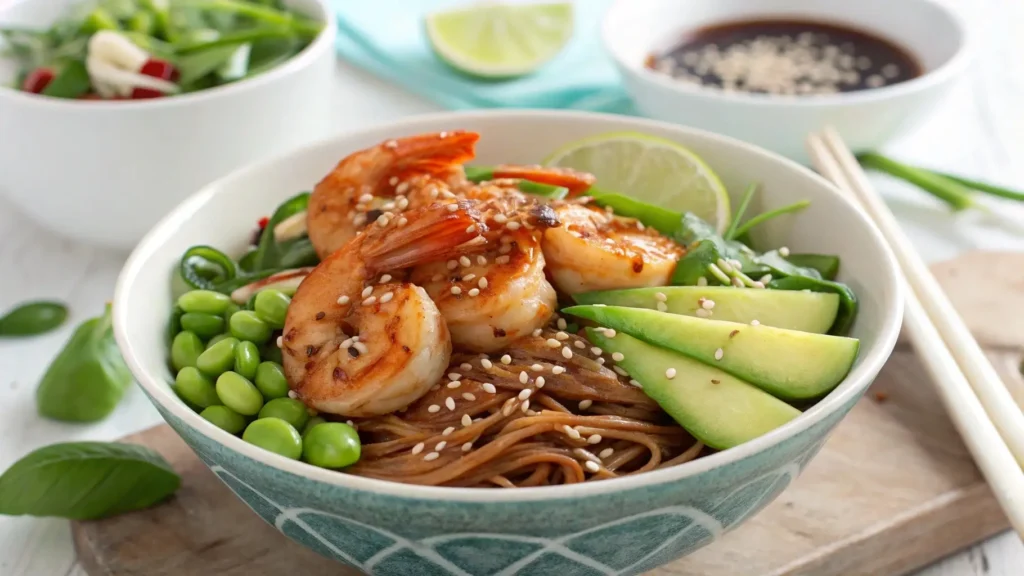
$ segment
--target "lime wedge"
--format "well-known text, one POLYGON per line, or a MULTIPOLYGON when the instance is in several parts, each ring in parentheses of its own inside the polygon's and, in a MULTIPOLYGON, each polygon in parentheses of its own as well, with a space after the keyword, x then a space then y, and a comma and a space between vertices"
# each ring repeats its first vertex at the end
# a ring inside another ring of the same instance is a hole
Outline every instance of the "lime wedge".
POLYGON ((499 3, 490 3, 460 9, 431 13, 426 18, 426 30, 431 45, 440 58, 457 69, 471 75, 488 78, 507 78, 526 74, 533 71, 556 55, 571 38, 573 27, 572 3, 511 5, 499 3))
POLYGON ((635 132, 614 132, 591 137, 565 145, 545 160, 545 165, 566 167, 591 173, 597 178, 596 186, 603 190, 627 194, 643 201, 681 212, 689 211, 716 226, 719 233, 726 231, 731 216, 728 193, 718 177, 706 163, 692 151, 670 140, 635 132))

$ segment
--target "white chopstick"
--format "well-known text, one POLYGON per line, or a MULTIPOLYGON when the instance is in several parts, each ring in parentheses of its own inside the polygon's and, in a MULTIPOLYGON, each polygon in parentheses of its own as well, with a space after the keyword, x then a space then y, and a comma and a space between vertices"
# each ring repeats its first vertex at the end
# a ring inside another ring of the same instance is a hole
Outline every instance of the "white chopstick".
POLYGON ((865 210, 880 230, 895 254, 903 272, 906 296, 904 322, 911 340, 924 363, 952 420, 1015 530, 1024 539, 1024 471, 1020 468, 1024 460, 1024 416, 996 372, 926 265, 916 252, 881 198, 871 185, 854 157, 834 130, 826 128, 821 135, 811 134, 806 141, 815 167, 865 210))

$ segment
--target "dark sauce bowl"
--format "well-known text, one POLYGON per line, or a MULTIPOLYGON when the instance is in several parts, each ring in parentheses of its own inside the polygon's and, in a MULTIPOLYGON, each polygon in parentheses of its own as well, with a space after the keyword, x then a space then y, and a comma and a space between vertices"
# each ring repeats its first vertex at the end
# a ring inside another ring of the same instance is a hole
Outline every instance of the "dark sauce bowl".
POLYGON ((831 123, 854 150, 875 148, 923 122, 961 76, 969 61, 969 33, 962 16, 936 0, 860 0, 821 0, 812 3, 799 0, 617 0, 605 15, 602 34, 605 48, 617 66, 638 111, 644 115, 732 136, 764 147, 802 162, 807 159, 804 141, 808 133, 831 123))

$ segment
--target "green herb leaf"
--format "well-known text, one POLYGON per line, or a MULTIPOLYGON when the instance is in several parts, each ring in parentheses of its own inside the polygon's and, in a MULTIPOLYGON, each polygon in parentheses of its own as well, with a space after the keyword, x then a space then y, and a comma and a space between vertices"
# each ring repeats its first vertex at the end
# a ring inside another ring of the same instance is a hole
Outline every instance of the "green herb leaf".
POLYGON ((89 92, 91 85, 90 78, 84 62, 76 60, 68 63, 44 89, 41 94, 53 97, 74 99, 89 92))
POLYGON ((27 336, 41 334, 58 328, 66 319, 68 312, 67 308, 63 303, 47 301, 38 301, 25 303, 16 307, 0 318, 0 337, 27 336))
POLYGON ((74 442, 47 446, 30 453, 10 467, 0 478, 0 514, 9 515, 51 516, 79 520, 103 518, 152 506, 174 493, 180 485, 180 478, 160 455, 147 448, 127 444, 92 442, 74 442))
POLYGON ((810 201, 802 200, 789 205, 760 214, 752 218, 734 230, 733 235, 728 237, 728 239, 743 237, 748 234, 755 227, 777 217, 785 214, 799 212, 810 206, 810 201))
POLYGON ((799 267, 815 269, 824 279, 830 280, 834 280, 838 273, 840 265, 840 260, 839 256, 819 254, 792 254, 786 258, 791 263, 799 267))
POLYGON ((193 83, 206 76, 225 64, 232 56, 237 48, 237 44, 221 46, 177 56, 175 61, 180 73, 179 83, 184 85, 193 83))
POLYGON ((739 230, 740 223, 751 201, 757 190, 757 183, 751 183, 746 190, 738 208, 727 230, 722 237, 727 240, 732 240, 744 235, 739 230))
POLYGON ((42 378, 36 392, 37 407, 41 415, 62 421, 79 422, 91 422, 103 419, 113 411, 133 381, 131 373, 125 364, 113 335, 110 304, 108 304, 103 315, 83 322, 75 331, 59 354, 55 357, 42 378))
POLYGON ((274 235, 274 229, 278 223, 297 213, 307 210, 310 192, 303 192, 291 198, 280 205, 270 219, 260 238, 255 254, 247 258, 251 266, 250 272, 257 272, 270 269, 293 268, 314 265, 319 261, 307 237, 296 238, 285 242, 278 243, 274 235))

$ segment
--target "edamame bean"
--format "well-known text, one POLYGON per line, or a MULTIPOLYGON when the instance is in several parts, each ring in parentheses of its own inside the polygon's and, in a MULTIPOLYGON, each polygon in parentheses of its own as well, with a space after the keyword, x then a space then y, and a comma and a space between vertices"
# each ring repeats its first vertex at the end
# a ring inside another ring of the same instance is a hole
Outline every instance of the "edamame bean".
POLYGON ((222 404, 211 380, 194 367, 184 367, 178 372, 175 382, 175 390, 183 399, 200 408, 222 404))
POLYGON ((256 295, 254 306, 254 310, 257 316, 275 329, 279 329, 284 326, 286 313, 292 299, 280 291, 275 289, 268 289, 260 292, 256 295))
POLYGON ((329 422, 315 426, 306 435, 303 440, 303 460, 313 465, 325 468, 336 469, 351 465, 359 460, 361 452, 361 444, 358 434, 354 428, 344 423, 329 422))
POLYGON ((320 424, 327 422, 325 419, 319 416, 315 416, 309 419, 302 431, 303 438, 314 427, 320 424))
POLYGON ((298 459, 302 454, 302 438, 294 427, 285 421, 278 418, 270 417, 255 420, 247 426, 243 434, 243 439, 248 442, 264 449, 292 459, 298 459))
POLYGON ((209 347, 197 358, 196 365, 201 371, 211 377, 215 377, 231 369, 234 365, 235 360, 234 349, 238 344, 238 340, 231 337, 227 337, 209 347))
POLYGON ((226 308, 227 309, 223 312, 222 316, 225 320, 225 322, 229 322, 232 315, 236 312, 240 311, 242 308, 233 302, 226 308))
POLYGON ((229 323, 231 335, 241 340, 245 340, 260 344, 264 343, 270 338, 272 331, 271 327, 257 316, 253 311, 242 310, 232 315, 229 323))
POLYGON ((180 321, 182 328, 193 332, 201 338, 210 338, 223 332, 225 325, 224 320, 221 316, 205 313, 186 313, 181 316, 180 321))
POLYGON ((256 377, 257 372, 260 361, 258 348, 251 342, 245 341, 239 343, 234 350, 234 371, 251 381, 256 377))
POLYGON ((261 358, 265 361, 272 361, 282 365, 283 362, 283 357, 281 349, 278 347, 275 339, 271 339, 261 347, 261 358))
POLYGON ((221 315, 233 303, 228 295, 210 290, 193 290, 181 295, 176 303, 187 313, 203 313, 215 315, 221 315))
POLYGON ((229 371, 218 376, 216 383, 216 392, 222 403, 242 415, 249 416, 258 414, 263 405, 263 398, 258 389, 247 379, 235 372, 229 371))
POLYGON ((289 387, 281 365, 275 362, 265 361, 258 365, 255 381, 256 386, 265 398, 270 399, 283 398, 288 396, 289 387))
POLYGON ((198 358, 202 353, 204 349, 201 339, 195 333, 188 331, 184 331, 178 333, 174 338, 171 345, 171 363, 176 372, 186 367, 196 367, 198 358))
POLYGON ((307 408, 301 401, 290 398, 276 398, 267 402, 259 412, 258 418, 276 417, 286 421, 298 430, 302 430, 310 418, 307 408))
POLYGON ((224 333, 223 334, 219 334, 213 337, 206 343, 206 348, 204 349, 209 349, 217 343, 224 339, 232 337, 228 334, 224 333))
POLYGON ((246 426, 246 419, 241 415, 227 407, 222 405, 216 405, 205 408, 200 414, 200 416, 222 429, 232 434, 237 434, 243 431, 246 426))

